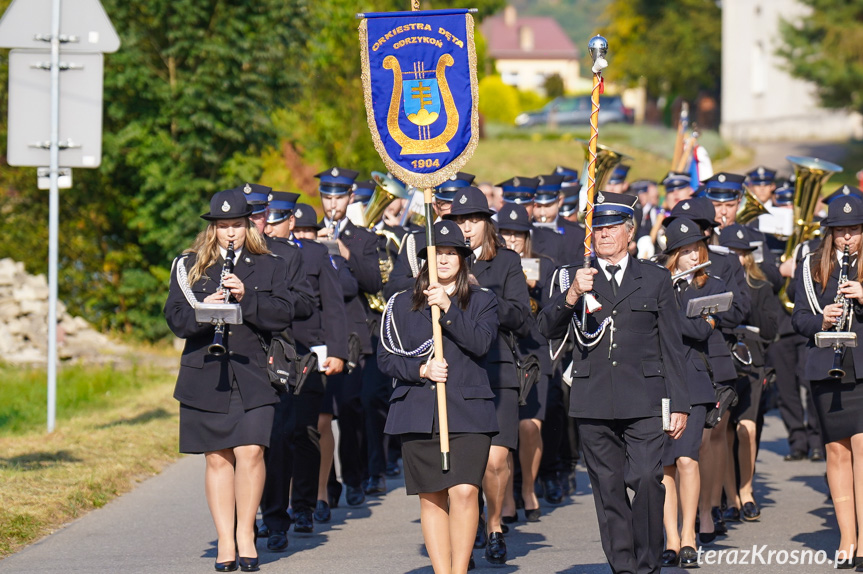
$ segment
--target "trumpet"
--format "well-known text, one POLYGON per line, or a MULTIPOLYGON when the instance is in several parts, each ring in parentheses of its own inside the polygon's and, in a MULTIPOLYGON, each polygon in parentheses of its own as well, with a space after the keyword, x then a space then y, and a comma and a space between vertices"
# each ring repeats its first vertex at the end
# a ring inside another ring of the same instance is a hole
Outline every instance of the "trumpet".
MULTIPOLYGON (((223 292, 224 303, 229 303, 231 296, 230 290, 224 286, 224 280, 228 274, 233 273, 235 252, 234 251, 234 243, 232 240, 228 245, 226 252, 225 260, 220 275, 220 283, 217 291, 223 292)), ((215 356, 223 356, 226 352, 226 348, 223 341, 224 336, 225 324, 224 320, 220 320, 216 323, 213 341, 208 348, 208 353, 215 356)))
MULTIPOLYGON (((842 313, 834 328, 835 332, 843 332, 850 329, 851 309, 851 304, 847 297, 838 290, 833 303, 842 304, 842 313)), ((834 358, 833 367, 828 371, 829 377, 840 378, 844 377, 846 373, 841 367, 842 356, 844 349, 842 345, 834 344, 834 358)), ((848 273, 850 253, 848 244, 846 245, 843 252, 841 268, 838 284, 840 286, 848 281, 848 273)))

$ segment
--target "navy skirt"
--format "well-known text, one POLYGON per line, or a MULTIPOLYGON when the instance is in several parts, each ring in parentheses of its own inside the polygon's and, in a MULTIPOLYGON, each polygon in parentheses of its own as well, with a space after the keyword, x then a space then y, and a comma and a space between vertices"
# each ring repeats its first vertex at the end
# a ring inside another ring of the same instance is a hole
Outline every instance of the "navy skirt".
POLYGON ((444 472, 441 468, 440 435, 428 433, 408 433, 399 435, 402 445, 402 457, 406 491, 409 495, 438 492, 460 484, 470 484, 480 488, 487 464, 491 440, 490 435, 477 433, 450 433, 450 470, 444 472))
POLYGON ((673 466, 678 458, 685 457, 698 461, 707 410, 705 404, 692 405, 687 421, 686 427, 679 439, 673 439, 666 434, 662 460, 662 466, 673 466))

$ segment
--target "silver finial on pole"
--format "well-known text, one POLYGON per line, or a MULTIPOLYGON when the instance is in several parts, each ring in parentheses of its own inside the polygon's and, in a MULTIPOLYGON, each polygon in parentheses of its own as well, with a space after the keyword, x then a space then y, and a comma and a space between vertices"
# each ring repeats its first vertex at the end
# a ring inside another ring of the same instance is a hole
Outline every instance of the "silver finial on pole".
POLYGON ((608 42, 603 36, 597 35, 590 39, 588 46, 589 51, 592 61, 596 62, 598 58, 604 59, 608 50, 608 42))

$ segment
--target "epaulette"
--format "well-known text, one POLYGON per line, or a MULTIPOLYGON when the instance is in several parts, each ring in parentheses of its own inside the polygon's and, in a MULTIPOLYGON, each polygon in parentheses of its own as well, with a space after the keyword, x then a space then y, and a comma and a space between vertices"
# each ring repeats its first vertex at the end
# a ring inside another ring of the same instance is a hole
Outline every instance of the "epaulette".
POLYGON ((480 287, 480 288, 482 291, 489 292, 489 289, 484 287, 480 287))
POLYGON ((656 267, 660 268, 667 271, 666 267, 659 263, 655 261, 648 259, 639 259, 637 260, 641 263, 650 264, 656 267))
POLYGON ((708 248, 711 252, 724 255, 730 255, 731 252, 729 248, 719 245, 708 245, 708 248))

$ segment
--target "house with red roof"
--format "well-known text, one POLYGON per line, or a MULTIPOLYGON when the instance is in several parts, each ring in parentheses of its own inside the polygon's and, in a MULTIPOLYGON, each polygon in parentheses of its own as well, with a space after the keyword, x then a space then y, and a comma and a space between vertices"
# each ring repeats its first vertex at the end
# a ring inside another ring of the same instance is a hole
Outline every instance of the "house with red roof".
POLYGON ((519 17, 514 6, 507 6, 503 12, 483 21, 481 28, 487 42, 489 56, 495 60, 497 71, 505 83, 521 89, 542 92, 546 78, 555 74, 562 78, 566 92, 574 92, 590 88, 591 83, 581 78, 579 72, 579 51, 555 19, 548 17, 519 17))

